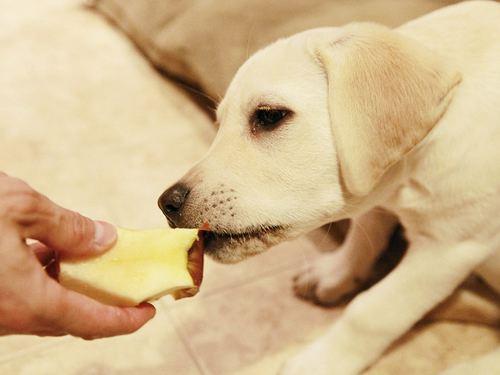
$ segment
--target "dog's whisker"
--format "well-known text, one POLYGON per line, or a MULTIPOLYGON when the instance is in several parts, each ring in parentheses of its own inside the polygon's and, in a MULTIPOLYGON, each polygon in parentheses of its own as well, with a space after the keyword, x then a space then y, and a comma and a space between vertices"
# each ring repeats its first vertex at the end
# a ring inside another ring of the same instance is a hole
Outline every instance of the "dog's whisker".
POLYGON ((321 246, 325 241, 328 236, 333 224, 333 222, 330 222, 329 224, 326 232, 318 244, 318 247, 322 247, 321 246))
POLYGON ((245 59, 246 61, 249 57, 250 53, 250 45, 255 24, 255 21, 252 20, 249 30, 246 43, 245 59))
POLYGON ((219 93, 218 96, 218 100, 208 94, 207 93, 200 90, 181 81, 177 83, 186 90, 191 92, 204 98, 209 100, 210 101, 212 105, 206 105, 206 108, 210 109, 211 111, 215 113, 217 109, 216 108, 217 103, 219 103, 222 98, 219 93))
POLYGON ((370 251, 373 253, 375 253, 377 251, 371 239, 371 237, 363 226, 359 221, 360 220, 351 220, 352 225, 356 226, 358 228, 362 231, 365 236, 370 247, 370 251))

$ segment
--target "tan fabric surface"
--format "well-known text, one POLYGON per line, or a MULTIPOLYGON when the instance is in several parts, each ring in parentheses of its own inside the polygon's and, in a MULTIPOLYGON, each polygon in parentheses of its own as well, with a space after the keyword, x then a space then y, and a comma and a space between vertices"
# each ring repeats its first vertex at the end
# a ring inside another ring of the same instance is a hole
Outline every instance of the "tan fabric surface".
POLYGON ((456 2, 458 0, 337 0, 333 1, 329 0, 207 0, 195 2, 191 0, 176 1, 152 0, 148 1, 136 0, 95 0, 96 7, 120 26, 158 67, 188 82, 200 87, 216 101, 224 94, 226 88, 237 69, 253 52, 279 38, 310 28, 324 26, 337 26, 354 21, 372 21, 394 26, 443 6, 456 2))
MULTIPOLYGON (((59 203, 93 217, 108 220, 123 226, 143 228, 164 225, 165 220, 156 206, 156 198, 162 189, 177 178, 206 151, 214 135, 213 126, 200 110, 174 85, 159 76, 128 41, 99 17, 79 6, 80 0, 0 0, 0 7, 7 10, 0 15, 0 169, 24 179, 59 203)), ((169 304, 163 301, 157 304, 159 310, 154 320, 139 332, 132 335, 90 342, 70 338, 0 337, 0 373, 9 375, 90 374, 188 374, 274 374, 284 359, 297 350, 310 338, 317 335, 338 316, 338 309, 321 309, 298 300, 291 294, 290 278, 315 250, 309 242, 300 240, 284 244, 264 255, 230 267, 208 262, 206 279, 199 298, 169 304), (256 323, 263 312, 270 323, 266 325, 256 323)), ((498 332, 488 327, 442 322, 414 330, 374 367, 368 374, 420 375, 434 374, 448 365, 474 357, 495 347, 499 342, 498 332)))

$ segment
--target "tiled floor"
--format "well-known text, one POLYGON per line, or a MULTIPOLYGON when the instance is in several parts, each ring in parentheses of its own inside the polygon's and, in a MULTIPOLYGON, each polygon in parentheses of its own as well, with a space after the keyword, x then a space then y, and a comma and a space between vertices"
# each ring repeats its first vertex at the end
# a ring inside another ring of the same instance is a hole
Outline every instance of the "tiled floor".
POLYGON ((232 374, 258 363, 265 357, 269 362, 266 373, 273 374, 272 367, 281 363, 268 360, 286 351, 311 339, 322 328, 334 321, 338 314, 337 310, 314 307, 300 301, 293 296, 290 286, 290 279, 296 271, 296 266, 288 269, 268 273, 233 288, 220 289, 215 293, 171 306, 169 312, 181 334, 186 340, 190 349, 206 374, 232 374))
POLYGON ((0 373, 5 374, 61 374, 121 374, 125 373, 136 374, 142 373, 159 374, 165 374, 170 373, 194 375, 199 374, 198 368, 182 343, 170 318, 166 313, 165 308, 159 307, 158 316, 141 330, 133 335, 104 339, 91 342, 67 337, 58 339, 55 343, 7 360, 0 364, 0 373))

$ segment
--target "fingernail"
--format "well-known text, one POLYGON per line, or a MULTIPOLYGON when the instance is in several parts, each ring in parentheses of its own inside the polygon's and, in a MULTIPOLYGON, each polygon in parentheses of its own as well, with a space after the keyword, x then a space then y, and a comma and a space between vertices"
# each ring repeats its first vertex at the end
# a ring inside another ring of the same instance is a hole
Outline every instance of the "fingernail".
POLYGON ((116 242, 117 236, 116 229, 113 225, 106 222, 100 221, 94 221, 95 228, 94 237, 94 242, 96 246, 97 250, 103 250, 108 248, 116 242))

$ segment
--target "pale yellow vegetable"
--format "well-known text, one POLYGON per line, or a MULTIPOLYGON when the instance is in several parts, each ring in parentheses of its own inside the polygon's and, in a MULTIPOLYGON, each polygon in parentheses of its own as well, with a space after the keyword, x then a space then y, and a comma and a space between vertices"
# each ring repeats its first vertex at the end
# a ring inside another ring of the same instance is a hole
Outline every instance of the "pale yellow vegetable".
POLYGON ((118 236, 116 244, 108 251, 96 257, 77 260, 64 260, 60 262, 60 266, 58 279, 63 286, 93 298, 107 304, 119 306, 134 306, 143 302, 157 299, 167 294, 172 294, 177 298, 195 295, 201 282, 203 263, 203 252, 197 229, 172 229, 132 230, 117 228, 118 236))

